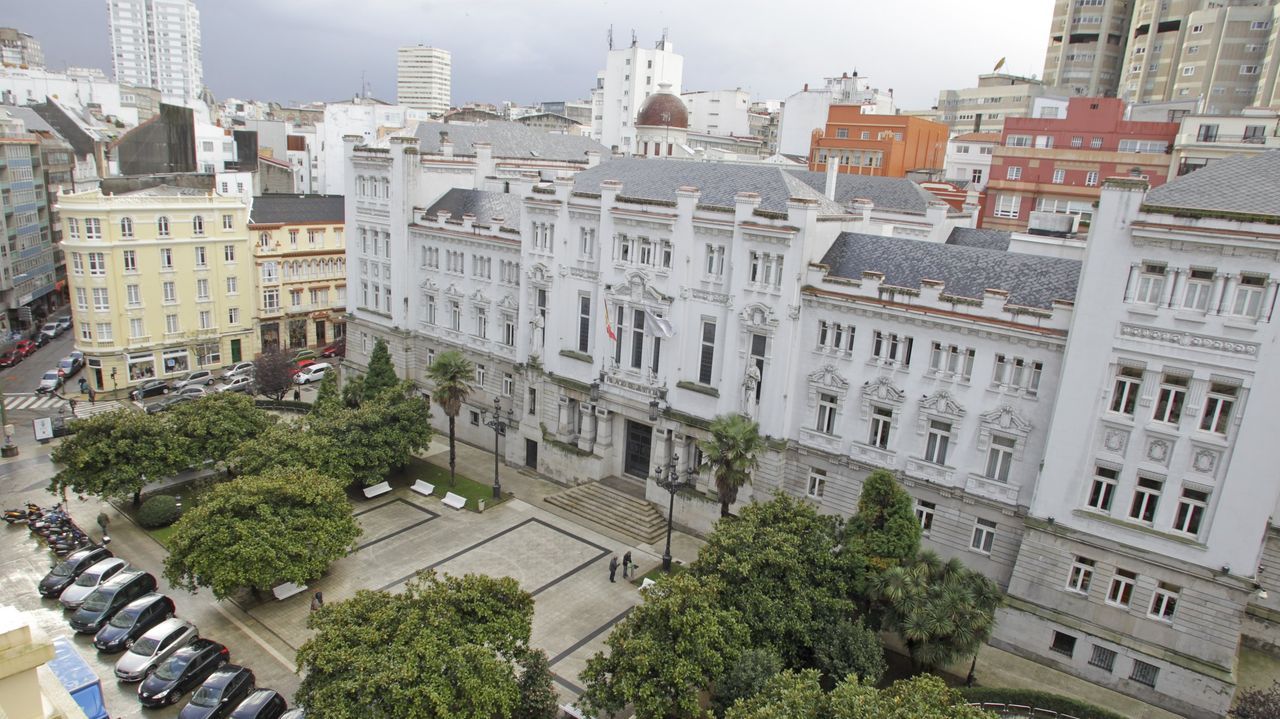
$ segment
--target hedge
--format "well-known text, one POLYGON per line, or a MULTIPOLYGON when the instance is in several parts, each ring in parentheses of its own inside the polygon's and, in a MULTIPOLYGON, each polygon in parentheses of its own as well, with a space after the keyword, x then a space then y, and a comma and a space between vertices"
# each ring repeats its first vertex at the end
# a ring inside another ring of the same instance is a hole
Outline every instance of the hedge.
POLYGON ((301 401, 283 400, 278 401, 267 399, 255 399, 255 406, 261 409, 283 411, 291 411, 303 413, 307 413, 311 411, 313 407, 311 403, 301 401))
POLYGON ((155 495, 144 501, 137 513, 137 518, 140 525, 145 528, 150 529, 165 527, 175 522, 181 516, 175 498, 168 495, 155 495))
POLYGON ((1043 710, 1049 710, 1083 719, 1127 719, 1125 716, 1091 704, 1068 697, 1038 690, 989 687, 973 687, 959 689, 968 702, 1006 704, 1025 706, 1043 710))

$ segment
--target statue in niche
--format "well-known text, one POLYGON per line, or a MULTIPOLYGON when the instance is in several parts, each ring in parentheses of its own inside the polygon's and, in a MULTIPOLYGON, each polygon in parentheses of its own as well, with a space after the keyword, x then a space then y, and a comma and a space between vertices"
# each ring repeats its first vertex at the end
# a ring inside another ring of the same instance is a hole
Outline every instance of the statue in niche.
POLYGON ((752 414, 756 404, 757 389, 761 380, 761 373, 758 367, 753 363, 748 367, 744 377, 743 386, 742 408, 744 413, 752 414))

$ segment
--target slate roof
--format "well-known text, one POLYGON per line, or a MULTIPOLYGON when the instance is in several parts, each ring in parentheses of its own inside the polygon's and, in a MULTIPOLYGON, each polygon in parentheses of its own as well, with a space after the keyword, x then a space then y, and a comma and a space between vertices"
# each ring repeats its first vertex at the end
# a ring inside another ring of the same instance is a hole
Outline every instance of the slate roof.
POLYGON ((1280 216, 1280 149, 1257 155, 1231 157, 1210 164, 1149 191, 1144 202, 1144 207, 1151 207, 1272 216, 1280 216))
POLYGON ((841 233, 821 261, 834 277, 861 279, 863 271, 883 272, 885 284, 911 289, 919 289, 923 279, 944 282, 944 294, 981 299, 985 289, 997 289, 1009 292, 1009 304, 1051 310, 1053 300, 1075 301, 1081 263, 1077 260, 1031 255, 970 246, 933 243, 924 241, 845 232, 841 233))
POLYGON ((338 224, 345 222, 345 203, 343 195, 333 195, 307 194, 302 195, 288 194, 266 194, 254 198, 250 214, 250 222, 254 224, 297 223, 327 223, 338 224))
POLYGON ((609 150, 599 143, 587 137, 550 133, 515 122, 492 121, 477 125, 436 122, 420 122, 415 130, 421 152, 428 154, 440 154, 440 132, 447 132, 456 156, 475 157, 474 143, 490 143, 494 158, 521 159, 538 159, 586 163, 588 150, 598 152, 603 159, 610 155, 609 150))
POLYGON ((426 215, 433 217, 442 209, 451 213, 451 220, 461 220, 463 214, 471 214, 475 216, 475 224, 489 226, 494 218, 502 218, 504 227, 517 228, 521 215, 521 199, 515 195, 489 191, 454 188, 447 192, 433 203, 426 211, 426 215))
MULTIPOLYGON (((842 205, 846 205, 856 199, 867 199, 872 201, 877 208, 920 214, 924 214, 930 201, 937 199, 913 181, 903 178, 876 177, 839 173, 837 177, 835 200, 842 205)), ((787 171, 820 193, 825 193, 826 173, 797 169, 787 171)))
POLYGON ((118 196, 149 197, 205 197, 211 195, 211 190, 162 184, 128 192, 118 193, 118 196))
POLYGON ((34 133, 55 133, 54 128, 32 109, 24 106, 4 105, 0 109, 6 112, 15 119, 22 121, 25 125, 26 131, 34 133))
POLYGON ((818 202, 819 213, 823 215, 848 214, 846 210, 792 175, 786 170, 777 166, 645 158, 615 158, 574 176, 574 192, 600 193, 601 182, 612 180, 622 182, 621 196, 675 203, 677 189, 684 186, 697 187, 701 193, 699 204, 732 209, 735 205, 734 196, 740 192, 755 192, 761 196, 760 210, 786 214, 786 202, 793 196, 818 202))
POLYGON ((1005 251, 1009 249, 1011 232, 1001 230, 955 227, 946 240, 946 244, 960 246, 975 247, 1005 251))

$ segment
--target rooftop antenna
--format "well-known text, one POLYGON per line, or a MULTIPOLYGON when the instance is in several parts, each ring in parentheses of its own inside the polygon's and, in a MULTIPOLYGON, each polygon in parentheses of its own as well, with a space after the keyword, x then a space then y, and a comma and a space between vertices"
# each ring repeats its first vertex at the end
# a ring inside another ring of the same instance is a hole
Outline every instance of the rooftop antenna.
POLYGON ((608 29, 607 34, 608 49, 611 50, 613 49, 613 28, 611 24, 608 29))
POLYGON ((631 39, 631 47, 636 47, 638 42, 635 30, 633 28, 631 39))
POLYGON ((662 36, 661 40, 662 46, 665 46, 668 40, 668 27, 663 28, 662 36))

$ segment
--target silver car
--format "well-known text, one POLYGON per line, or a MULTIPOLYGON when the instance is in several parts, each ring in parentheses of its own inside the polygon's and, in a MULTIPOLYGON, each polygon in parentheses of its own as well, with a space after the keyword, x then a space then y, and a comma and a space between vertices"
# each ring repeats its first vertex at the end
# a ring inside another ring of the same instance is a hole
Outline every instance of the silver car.
POLYGON ((98 561, 77 578, 74 584, 69 587, 60 595, 59 600, 64 608, 70 610, 78 609, 87 597, 102 584, 120 572, 128 568, 128 562, 119 558, 114 557, 98 561))
POLYGON ((237 363, 226 369, 222 375, 222 379, 226 380, 235 377, 243 375, 252 375, 254 371, 254 363, 245 361, 237 363))
POLYGON ((176 651, 198 637, 198 632, 195 626, 186 620, 174 617, 167 619, 150 629, 134 642, 127 652, 120 658, 115 667, 115 675, 121 682, 136 682, 144 679, 167 658, 176 651))

